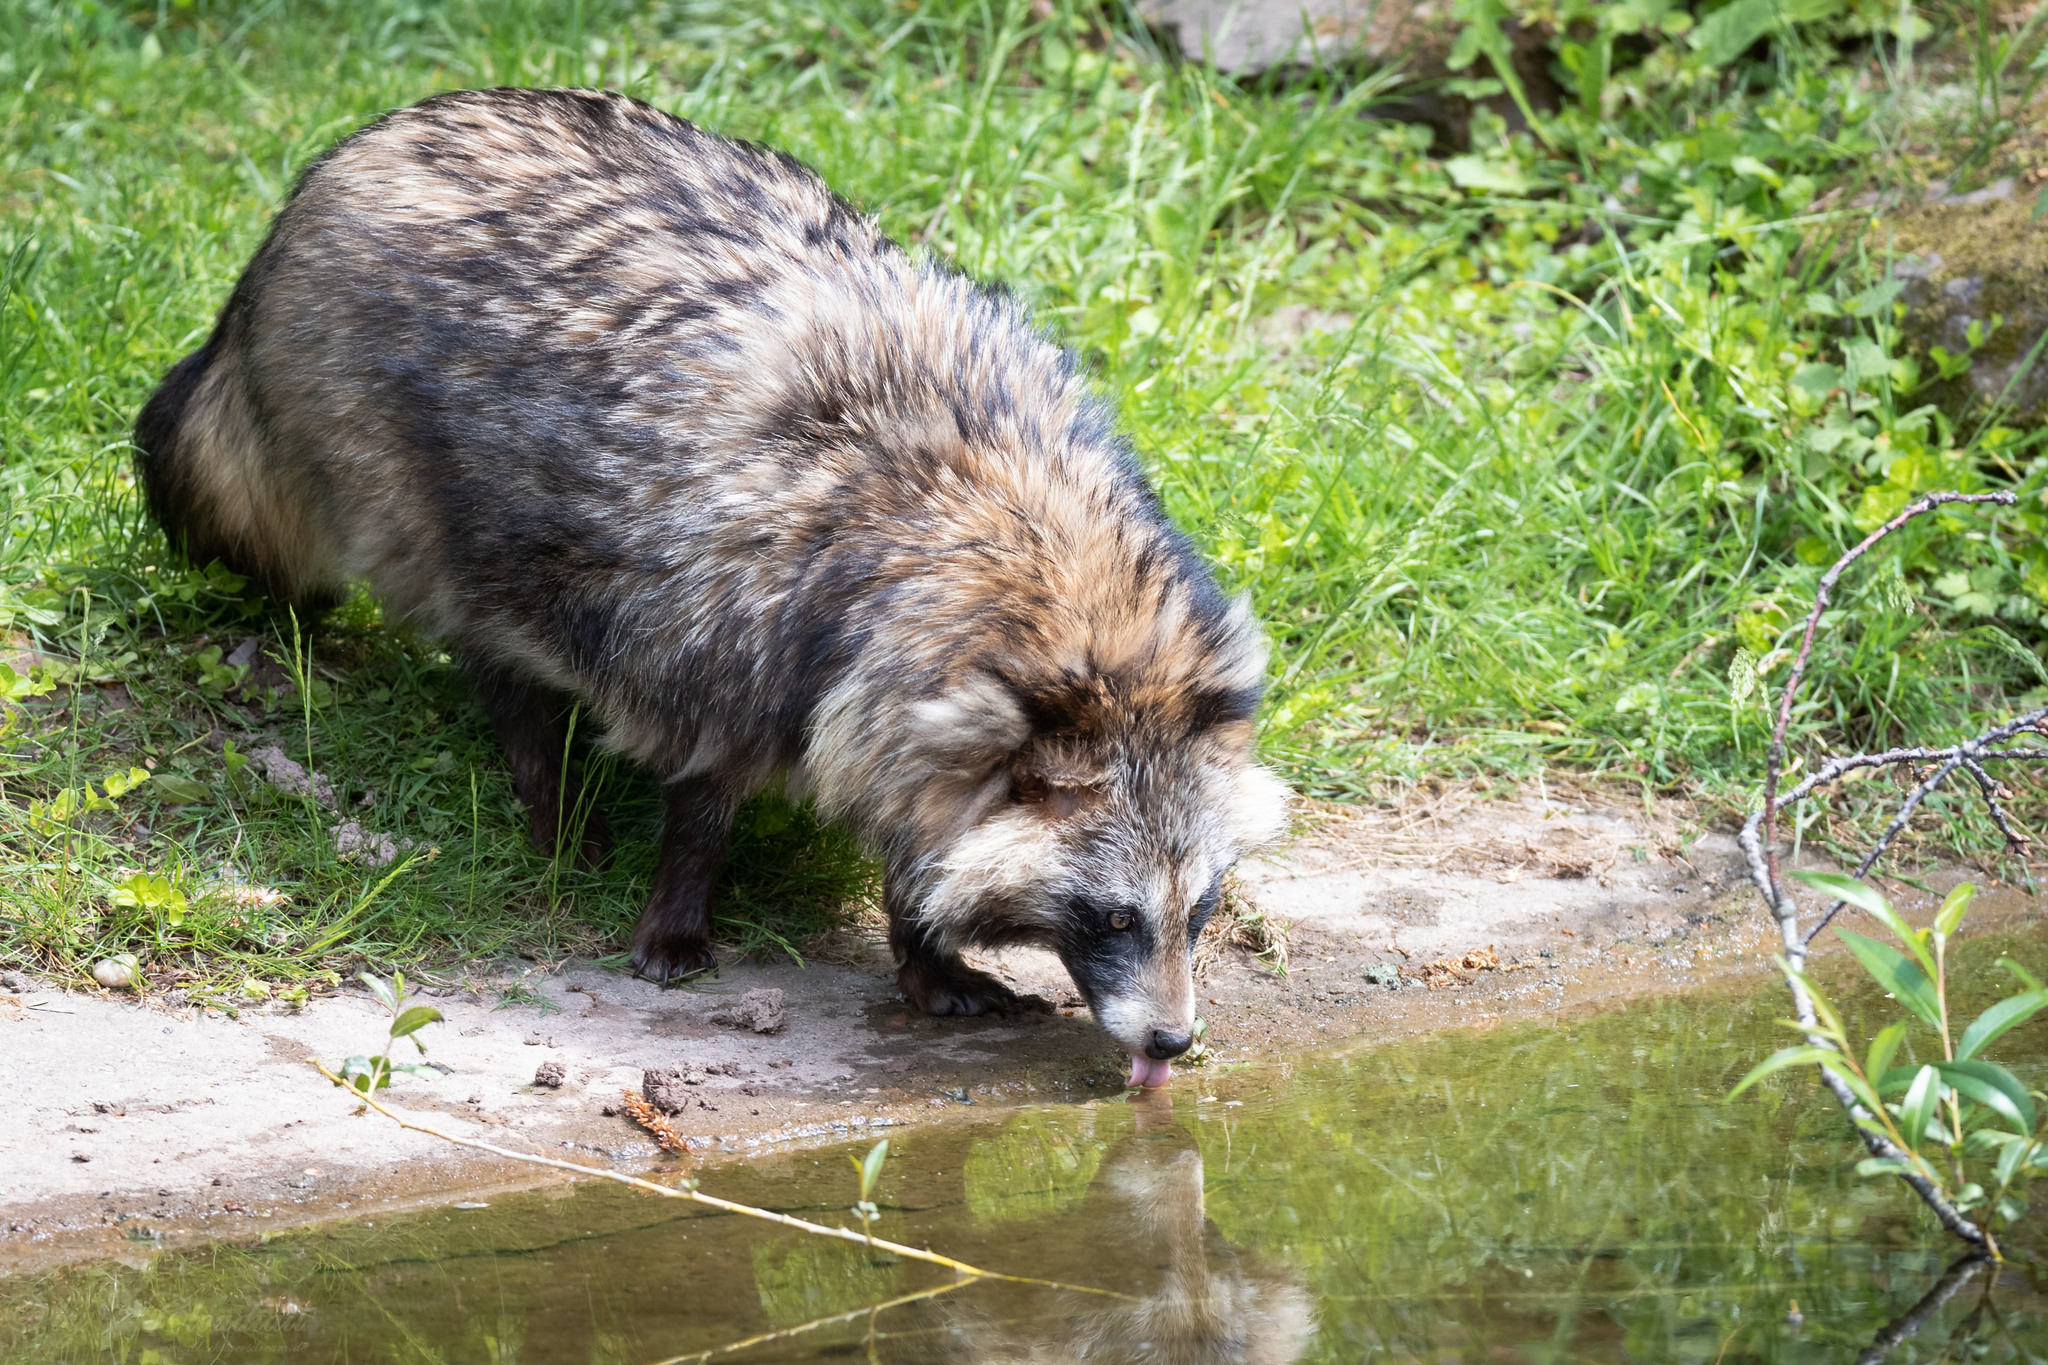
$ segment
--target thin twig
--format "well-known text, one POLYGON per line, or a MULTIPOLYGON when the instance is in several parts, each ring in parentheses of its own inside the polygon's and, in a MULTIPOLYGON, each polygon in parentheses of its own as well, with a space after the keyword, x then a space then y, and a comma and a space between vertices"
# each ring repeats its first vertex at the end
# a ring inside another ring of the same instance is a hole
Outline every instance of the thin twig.
MULTIPOLYGON (((2003 491, 1979 494, 1937 492, 1916 500, 1842 556, 1821 578, 1782 697, 1768 750, 1762 806, 1745 820, 1739 839, 1754 884, 1779 927, 1795 1010, 1809 1044, 1835 1051, 1833 1043, 1818 1031, 1819 1021, 1802 976, 1810 943, 1844 906, 1837 900, 1810 930, 1803 933, 1797 903, 1780 881, 1775 820, 1779 808, 1803 799, 1855 770, 1901 764, 1935 763, 1934 771, 1923 774, 1855 873, 1866 877, 1927 797, 1958 768, 1972 773, 2010 851, 2024 852, 2027 839, 2008 822, 2001 804, 2002 788, 1981 765, 1988 760, 2048 758, 2048 750, 1994 748, 2024 732, 2041 733, 2048 708, 2031 712, 1972 739, 1946 748, 1905 748, 1833 759, 1784 794, 1779 791, 1790 719, 1823 614, 1841 574, 1879 542, 1913 519, 1941 506, 1960 503, 2015 504, 2015 494, 2003 491)), ((1825 1066, 1820 1077, 1850 1117, 1871 1156, 1913 1165, 1913 1158, 1881 1130, 1878 1117, 1864 1108, 1847 1082, 1825 1066)), ((1899 1174, 1951 1233, 1995 1257, 1996 1240, 1954 1206, 1932 1180, 1908 1168, 1899 1174)))
POLYGON ((972 1280, 962 1280, 909 1293, 881 1302, 813 1320, 791 1327, 760 1334, 704 1351, 665 1358, 653 1365, 687 1365, 774 1341, 799 1335, 824 1327, 866 1316, 870 1317, 883 1311, 955 1292, 969 1284, 972 1280))
POLYGON ((373 1096, 356 1090, 315 1058, 309 1063, 329 1080, 349 1091, 352 1097, 406 1129, 431 1136, 448 1143, 524 1163, 624 1185, 667 1198, 685 1200, 812 1234, 885 1250, 906 1258, 942 1266, 965 1278, 994 1280, 1081 1291, 1134 1302, 1130 1296, 1113 1291, 1036 1278, 1015 1276, 979 1268, 932 1251, 870 1237, 846 1228, 828 1226, 702 1193, 690 1185, 674 1188, 620 1173, 553 1158, 520 1152, 479 1140, 456 1136, 412 1121, 379 1103, 373 1096))

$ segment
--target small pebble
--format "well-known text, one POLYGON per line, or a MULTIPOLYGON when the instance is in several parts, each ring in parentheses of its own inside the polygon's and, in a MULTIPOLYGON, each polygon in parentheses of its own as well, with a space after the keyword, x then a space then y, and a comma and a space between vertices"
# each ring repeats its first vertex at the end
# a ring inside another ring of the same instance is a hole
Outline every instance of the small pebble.
POLYGON ((74 1162, 85 1163, 90 1162, 92 1158, 89 1154, 81 1152, 73 1152, 71 1158, 74 1162))
POLYGON ((139 975, 138 959, 132 954, 123 954, 99 961, 92 969, 92 976, 98 984, 109 990, 134 989, 139 975))

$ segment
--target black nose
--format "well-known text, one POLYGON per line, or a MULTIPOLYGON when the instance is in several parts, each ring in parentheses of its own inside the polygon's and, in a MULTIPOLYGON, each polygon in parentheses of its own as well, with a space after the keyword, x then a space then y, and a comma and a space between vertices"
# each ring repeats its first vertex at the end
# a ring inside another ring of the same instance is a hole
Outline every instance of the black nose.
POLYGON ((1192 1038, 1189 1033, 1154 1029, 1145 1050, 1146 1055, 1155 1060, 1166 1060, 1180 1055, 1188 1050, 1192 1043, 1192 1038))

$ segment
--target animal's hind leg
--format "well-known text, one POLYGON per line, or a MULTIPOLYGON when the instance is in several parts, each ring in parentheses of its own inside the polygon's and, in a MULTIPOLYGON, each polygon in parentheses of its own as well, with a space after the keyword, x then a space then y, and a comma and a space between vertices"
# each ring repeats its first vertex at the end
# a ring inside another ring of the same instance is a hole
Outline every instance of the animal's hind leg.
POLYGON ((497 666, 471 662, 466 667, 481 703, 508 757, 517 795, 530 811, 532 839, 544 852, 557 853, 581 826, 580 858, 586 866, 596 866, 611 852, 612 840, 603 816, 585 802, 579 770, 567 752, 568 736, 563 721, 568 706, 558 694, 528 682, 497 666))
POLYGON ((634 934, 632 961, 637 973, 658 982, 693 975, 716 966, 710 942, 712 888, 727 851, 734 801, 724 786, 702 778, 686 778, 664 786, 664 819, 653 887, 634 934))
POLYGON ((897 983, 906 1000, 929 1014, 974 1016, 989 1013, 1005 1013, 1025 1002, 997 979, 968 966, 956 953, 942 953, 927 939, 920 925, 885 884, 884 905, 889 920, 891 947, 898 965, 897 983))

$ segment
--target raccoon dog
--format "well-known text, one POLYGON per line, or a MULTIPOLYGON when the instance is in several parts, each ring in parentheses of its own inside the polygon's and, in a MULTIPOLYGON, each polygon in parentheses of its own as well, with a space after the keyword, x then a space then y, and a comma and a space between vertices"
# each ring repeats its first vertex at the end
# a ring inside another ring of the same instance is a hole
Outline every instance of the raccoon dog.
MULTIPOLYGON (((391 610, 448 641, 474 680, 542 844, 552 847, 579 795, 562 753, 567 698, 598 716, 608 746, 649 766, 664 784, 665 816, 652 892, 633 938, 636 969, 658 982, 711 967, 710 898, 736 803, 778 780, 857 829, 883 862, 891 940, 905 997, 934 1014, 973 1014, 1005 1005, 1006 989, 961 962, 962 948, 1030 941, 1055 947, 1101 1023, 1133 1053, 1135 1078, 1158 1085, 1191 1039, 1190 948, 1233 861, 1279 828, 1285 793, 1250 754, 1264 645, 1243 601, 1228 601, 1163 510, 1077 366, 1000 291, 910 257, 793 158, 722 138, 624 97, 585 91, 492 90, 448 94, 392 114, 341 142, 302 176, 202 347, 173 367, 140 416, 134 437, 151 512, 193 562, 220 560, 280 601, 312 605, 366 579, 391 610)), ((608 839, 593 822, 582 852, 600 858, 608 839)))

